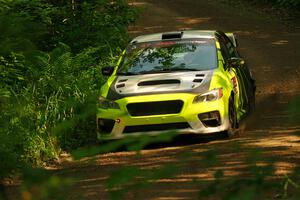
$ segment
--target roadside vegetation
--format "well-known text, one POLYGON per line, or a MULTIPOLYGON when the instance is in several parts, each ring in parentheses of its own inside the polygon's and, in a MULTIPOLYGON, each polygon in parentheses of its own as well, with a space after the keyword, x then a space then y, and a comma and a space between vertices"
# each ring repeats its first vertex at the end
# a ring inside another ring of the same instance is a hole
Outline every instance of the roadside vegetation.
MULTIPOLYGON (((126 28, 137 18, 137 11, 128 5, 127 0, 98 0, 92 1, 68 0, 0 0, 0 107, 1 111, 0 120, 0 198, 6 198, 1 181, 13 175, 20 174, 24 181, 22 188, 22 199, 63 199, 64 190, 62 186, 71 184, 71 180, 54 177, 36 167, 42 167, 56 161, 62 151, 73 152, 73 156, 78 159, 87 156, 113 151, 124 146, 129 150, 138 152, 149 143, 159 141, 170 141, 175 134, 162 135, 156 138, 143 137, 134 139, 130 139, 84 150, 72 151, 83 146, 87 146, 95 143, 95 115, 99 89, 104 80, 100 72, 102 67, 113 65, 129 40, 126 28)), ((264 181, 273 174, 273 166, 257 167, 254 159, 249 165, 254 179, 244 181, 239 179, 220 184, 224 174, 220 171, 216 171, 216 181, 199 193, 199 198, 207 197, 220 191, 230 199, 253 199, 262 193, 265 187, 274 189, 264 181), (232 190, 224 190, 230 186, 232 190)), ((111 199, 123 199, 124 195, 133 188, 147 187, 152 182, 161 178, 172 176, 180 171, 180 167, 165 166, 154 170, 142 170, 138 168, 124 168, 111 175, 107 182, 107 187, 111 199), (136 183, 136 177, 143 177, 136 183)), ((300 0, 264 0, 263 3, 295 10, 300 11, 300 0)), ((298 191, 300 186, 288 177, 284 177, 283 182, 275 186, 279 191, 280 197, 284 198, 288 196, 287 192, 290 187, 298 191)), ((203 163, 217 165, 216 152, 208 151, 203 153, 203 163)), ((262 1, 252 0, 253 4, 262 1)), ((298 192, 292 198, 297 199, 298 192)), ((184 155, 186 160, 190 155, 184 155)))
POLYGON ((100 72, 102 66, 111 65, 128 42, 127 26, 135 20, 137 11, 129 7, 126 0, 109 0, 87 1, 76 0, 70 1, 36 0, 1 0, 0 5, 0 105, 1 112, 0 121, 1 126, 0 133, 0 180, 26 165, 35 166, 41 166, 56 160, 62 150, 67 150, 95 142, 95 108, 97 101, 97 95, 100 87, 103 82, 103 78, 100 72))

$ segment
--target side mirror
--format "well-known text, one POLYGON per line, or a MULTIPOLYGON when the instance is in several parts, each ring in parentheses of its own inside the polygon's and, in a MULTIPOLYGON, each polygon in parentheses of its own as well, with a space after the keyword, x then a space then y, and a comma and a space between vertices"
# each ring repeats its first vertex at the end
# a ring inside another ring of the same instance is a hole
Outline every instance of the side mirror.
POLYGON ((231 40, 231 41, 235 48, 236 47, 238 46, 238 42, 234 34, 229 32, 224 34, 231 40))
POLYGON ((235 57, 231 57, 233 58, 229 58, 227 61, 227 65, 230 67, 233 67, 240 66, 245 64, 245 61, 241 58, 235 57))
POLYGON ((113 71, 114 73, 114 67, 103 67, 101 70, 103 75, 105 76, 109 76, 112 75, 113 71))

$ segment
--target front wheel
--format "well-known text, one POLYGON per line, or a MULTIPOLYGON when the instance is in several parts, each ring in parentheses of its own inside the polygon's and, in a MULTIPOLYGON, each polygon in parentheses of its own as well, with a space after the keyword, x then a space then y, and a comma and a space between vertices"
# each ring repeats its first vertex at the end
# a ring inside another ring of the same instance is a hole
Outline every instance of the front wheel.
POLYGON ((229 100, 228 110, 229 126, 228 130, 227 131, 227 136, 229 136, 229 137, 234 135, 238 133, 238 127, 239 127, 237 118, 237 114, 236 109, 234 103, 234 99, 232 95, 229 100))

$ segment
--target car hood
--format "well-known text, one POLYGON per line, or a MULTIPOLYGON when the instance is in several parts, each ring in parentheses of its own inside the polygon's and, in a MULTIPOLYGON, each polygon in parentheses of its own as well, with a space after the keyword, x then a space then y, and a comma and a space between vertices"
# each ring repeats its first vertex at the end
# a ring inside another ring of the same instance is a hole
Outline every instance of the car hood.
POLYGON ((158 94, 173 93, 193 93, 197 94, 205 92, 209 89, 211 80, 214 70, 208 70, 206 71, 191 71, 162 73, 148 74, 139 75, 121 76, 122 75, 117 76, 111 85, 108 92, 107 98, 112 100, 116 100, 124 97, 142 95, 158 94))

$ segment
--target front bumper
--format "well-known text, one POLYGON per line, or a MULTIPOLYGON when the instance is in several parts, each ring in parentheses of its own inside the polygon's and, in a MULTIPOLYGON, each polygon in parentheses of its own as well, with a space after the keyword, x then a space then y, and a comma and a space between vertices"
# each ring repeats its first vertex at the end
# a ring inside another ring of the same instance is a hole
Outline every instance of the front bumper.
POLYGON ((193 103, 193 100, 196 95, 183 93, 177 93, 175 94, 161 94, 129 97, 127 97, 116 101, 119 105, 121 109, 104 109, 98 108, 97 116, 98 138, 109 138, 107 139, 121 138, 127 135, 152 134, 156 134, 174 129, 180 134, 190 133, 197 134, 203 134, 217 132, 227 130, 229 126, 228 113, 228 101, 224 96, 217 100, 209 102, 193 103), (178 113, 141 116, 131 116, 127 109, 127 105, 133 103, 150 102, 167 101, 171 101, 174 100, 181 100, 183 104, 181 111, 178 113), (216 120, 212 119, 214 118, 219 118, 216 120))

